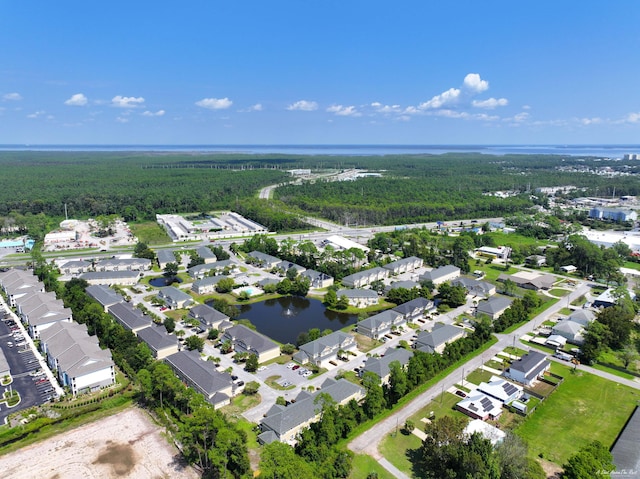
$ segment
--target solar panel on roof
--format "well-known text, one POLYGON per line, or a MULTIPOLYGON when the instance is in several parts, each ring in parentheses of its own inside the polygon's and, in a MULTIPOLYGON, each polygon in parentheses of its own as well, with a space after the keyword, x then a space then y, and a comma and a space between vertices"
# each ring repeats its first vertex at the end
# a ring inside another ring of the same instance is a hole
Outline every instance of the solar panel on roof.
POLYGON ((510 395, 517 391, 517 388, 513 385, 509 383, 505 383, 504 389, 507 394, 510 395))
POLYGON ((475 412, 479 411, 478 410, 476 406, 475 408, 475 405, 471 404, 468 406, 468 410, 469 409, 475 412))
POLYGON ((480 401, 484 409, 489 409, 493 406, 492 405, 491 401, 487 398, 484 398, 480 401))

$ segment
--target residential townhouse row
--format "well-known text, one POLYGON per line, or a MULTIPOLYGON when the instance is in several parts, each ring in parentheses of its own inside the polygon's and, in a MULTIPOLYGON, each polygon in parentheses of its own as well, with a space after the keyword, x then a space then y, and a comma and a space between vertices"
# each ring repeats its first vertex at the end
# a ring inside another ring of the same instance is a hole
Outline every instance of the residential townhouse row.
POLYGON ((95 390, 115 384, 115 371, 110 349, 100 349, 97 338, 88 335, 86 327, 73 322, 72 312, 51 292, 47 293, 42 283, 30 272, 17 269, 13 269, 0 274, 0 284, 9 301, 9 305, 14 307, 20 319, 27 327, 30 336, 35 340, 40 340, 40 348, 45 355, 49 366, 55 373, 61 385, 69 388, 73 395, 95 390))

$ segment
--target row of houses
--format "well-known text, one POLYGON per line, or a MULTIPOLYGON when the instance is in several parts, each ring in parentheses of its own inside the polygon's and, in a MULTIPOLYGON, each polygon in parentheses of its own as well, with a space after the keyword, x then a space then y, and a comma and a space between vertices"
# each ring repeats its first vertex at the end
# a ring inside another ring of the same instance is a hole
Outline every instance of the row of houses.
POLYGON ((347 276, 342 279, 342 283, 345 287, 352 288, 361 288, 367 286, 376 281, 384 280, 392 276, 413 271, 423 266, 423 259, 413 256, 394 261, 381 267, 376 267, 355 273, 347 276))
POLYGON ((335 405, 344 405, 352 400, 359 401, 365 397, 365 389, 345 379, 327 379, 322 384, 318 391, 314 392, 303 391, 292 401, 286 406, 274 405, 266 414, 260 425, 261 433, 257 439, 264 444, 279 441, 290 443, 294 443, 298 434, 312 423, 319 419, 323 407, 322 396, 328 395, 335 405))
POLYGON ((309 279, 311 288, 325 288, 334 284, 334 278, 324 273, 309 269, 291 262, 257 251, 253 251, 248 254, 249 260, 264 270, 279 270, 284 273, 293 268, 303 278, 309 279))
MULTIPOLYGON (((163 360, 169 364, 179 378, 205 396, 207 400, 217 408, 228 404, 236 388, 229 374, 219 372, 212 362, 202 360, 197 352, 181 351, 179 342, 176 336, 167 332, 164 326, 154 324, 150 317, 123 300, 121 296, 104 286, 88 286, 87 293, 93 298, 122 326, 136 335, 138 339, 147 345, 156 359, 163 360)), ((235 352, 243 352, 256 355, 261 363, 277 357, 280 353, 279 345, 265 336, 242 325, 234 325, 227 316, 207 305, 196 305, 189 310, 188 316, 199 321, 204 329, 214 328, 223 332, 221 340, 230 342, 235 352)), ((179 307, 186 306, 176 301, 176 294, 167 287, 160 290, 164 299, 175 302, 174 306, 179 307)))
POLYGON ((519 411, 526 412, 527 406, 521 399, 527 396, 523 388, 531 386, 549 370, 550 364, 546 354, 532 350, 525 354, 519 359, 513 362, 504 374, 505 377, 492 376, 489 382, 483 382, 467 397, 456 404, 456 409, 462 412, 473 419, 488 420, 495 420, 499 418, 505 405, 510 405, 519 411))
POLYGON ((413 322, 419 318, 423 317, 425 313, 434 309, 434 302, 421 297, 402 304, 392 309, 384 311, 380 313, 360 321, 357 326, 358 332, 373 339, 378 339, 395 330, 404 327, 407 322, 413 322))
POLYGON ((71 276, 77 276, 83 273, 90 272, 140 271, 151 270, 151 260, 143 258, 114 258, 102 259, 94 262, 86 260, 75 260, 66 262, 59 267, 63 274, 71 276))
POLYGON ((35 340, 40 340, 40 348, 45 355, 48 365, 55 373, 61 385, 69 388, 73 395, 95 390, 114 384, 115 380, 114 363, 109 349, 101 349, 95 336, 90 336, 85 326, 73 322, 72 313, 53 292, 46 293, 43 285, 31 272, 15 269, 0 274, 0 283, 21 321, 26 325, 29 335, 35 340))
MULTIPOLYGON (((156 251, 156 258, 160 269, 164 269, 169 263, 181 263, 176 257, 176 254, 181 255, 185 252, 168 249, 161 249, 156 251)), ((203 246, 196 248, 195 253, 199 258, 203 260, 205 265, 207 265, 216 262, 217 258, 210 248, 206 246, 203 246)))

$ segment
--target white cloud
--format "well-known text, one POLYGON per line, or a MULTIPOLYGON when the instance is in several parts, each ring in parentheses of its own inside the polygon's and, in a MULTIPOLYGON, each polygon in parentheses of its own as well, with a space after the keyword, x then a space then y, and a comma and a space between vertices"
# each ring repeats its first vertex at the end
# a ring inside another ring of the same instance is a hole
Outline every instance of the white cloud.
POLYGON ((457 103, 461 93, 461 89, 451 88, 450 89, 442 93, 431 98, 429 101, 421 103, 417 108, 421 110, 436 109, 451 105, 457 103))
POLYGON ((84 106, 88 103, 88 99, 87 98, 84 94, 80 93, 72 95, 68 100, 67 99, 64 103, 65 105, 72 106, 84 106))
POLYGON ((531 108, 531 106, 529 105, 523 105, 522 108, 524 110, 530 110, 531 108))
POLYGON ((23 97, 18 93, 14 92, 12 93, 8 93, 3 95, 2 98, 3 100, 8 101, 17 101, 22 100, 23 97))
POLYGON ((595 124, 599 124, 603 123, 603 119, 598 117, 595 117, 591 118, 582 118, 578 120, 582 125, 587 126, 595 124))
POLYGON ((165 110, 159 110, 156 112, 146 111, 142 113, 143 116, 150 117, 162 116, 165 114, 165 110))
POLYGON ((214 110, 226 109, 230 107, 233 103, 229 98, 225 97, 226 98, 205 98, 196 102, 195 104, 203 108, 214 110))
POLYGON ((487 90, 489 88, 489 84, 487 80, 482 80, 479 74, 475 73, 470 73, 466 75, 463 83, 465 87, 472 91, 476 93, 480 93, 487 90))
POLYGON ((402 110, 400 105, 384 105, 379 102, 374 102, 370 104, 370 106, 380 113, 400 113, 402 110))
POLYGON ((361 113, 356 110, 354 106, 332 105, 325 110, 328 112, 333 113, 339 116, 352 116, 356 117, 361 116, 361 113))
POLYGON ((116 95, 112 100, 112 106, 122 108, 135 108, 142 105, 145 101, 143 97, 124 97, 120 95, 116 95))
POLYGON ((242 113, 247 113, 259 111, 263 111, 263 106, 261 103, 257 103, 245 109, 237 110, 242 113))
POLYGON ((499 106, 504 106, 508 105, 508 100, 505 98, 501 98, 497 99, 492 97, 486 100, 472 100, 472 106, 478 108, 489 109, 493 109, 499 106))
POLYGON ((318 103, 314 101, 300 100, 288 106, 286 110, 295 111, 313 111, 318 109, 318 103))
POLYGON ((116 118, 116 121, 120 123, 127 123, 131 120, 130 119, 126 117, 122 117, 120 116, 116 118))
POLYGON ((634 113, 630 113, 625 117, 624 121, 628 123, 639 123, 640 121, 640 112, 632 112, 634 113))
POLYGON ((42 110, 40 110, 28 115, 27 114, 27 118, 33 119, 42 117, 46 112, 42 110))

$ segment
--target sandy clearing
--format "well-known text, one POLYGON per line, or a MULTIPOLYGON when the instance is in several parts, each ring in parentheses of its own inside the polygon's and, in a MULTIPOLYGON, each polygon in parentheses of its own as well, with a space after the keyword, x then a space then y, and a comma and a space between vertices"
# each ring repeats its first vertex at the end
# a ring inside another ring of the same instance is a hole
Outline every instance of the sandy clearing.
POLYGON ((168 443, 163 434, 163 430, 152 422, 145 412, 137 408, 132 408, 115 415, 80 427, 4 456, 0 456, 0 469, 4 479, 29 477, 47 479, 96 479, 119 478, 154 479, 164 478, 181 479, 194 479, 199 477, 196 471, 189 467, 184 467, 180 462, 181 457, 176 449, 168 443))

